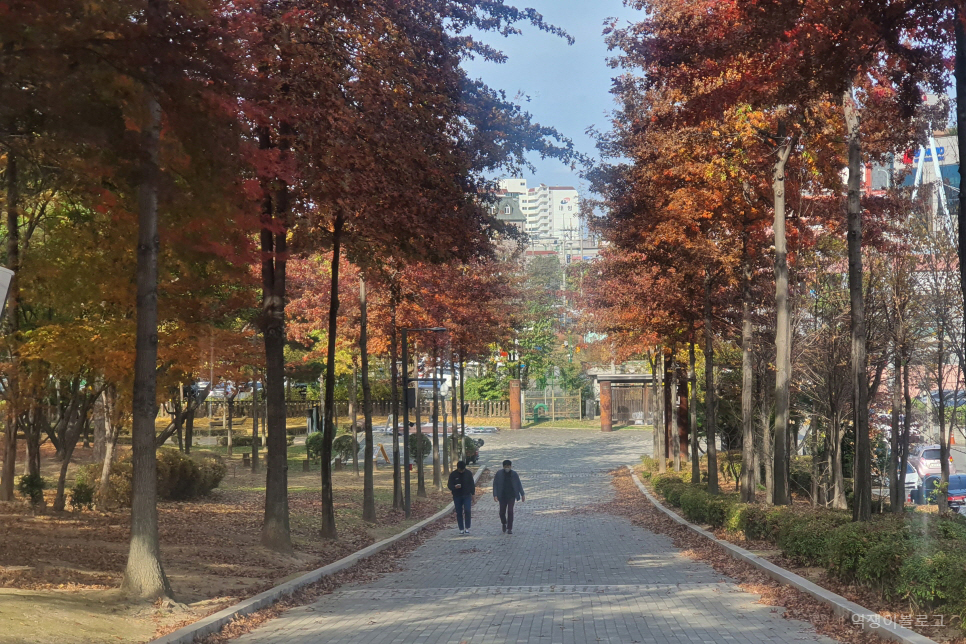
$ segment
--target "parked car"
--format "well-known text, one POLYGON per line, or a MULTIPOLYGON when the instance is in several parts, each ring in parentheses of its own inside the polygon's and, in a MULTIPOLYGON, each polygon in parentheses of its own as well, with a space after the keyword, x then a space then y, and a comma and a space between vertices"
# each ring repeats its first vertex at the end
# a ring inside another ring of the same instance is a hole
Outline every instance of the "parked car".
MULTIPOLYGON (((941 465, 940 458, 941 452, 940 445, 936 444, 927 444, 914 447, 908 461, 913 467, 918 475, 923 479, 930 474, 941 474, 941 465)), ((949 474, 956 474, 955 467, 951 456, 949 456, 949 474)))
MULTIPOLYGON (((966 514, 966 475, 959 474, 953 475, 949 476, 949 485, 947 493, 947 500, 950 510, 962 514, 966 514)), ((923 486, 917 490, 916 502, 920 504, 936 504, 939 485, 941 481, 941 475, 934 474, 926 476, 923 480, 923 486)))

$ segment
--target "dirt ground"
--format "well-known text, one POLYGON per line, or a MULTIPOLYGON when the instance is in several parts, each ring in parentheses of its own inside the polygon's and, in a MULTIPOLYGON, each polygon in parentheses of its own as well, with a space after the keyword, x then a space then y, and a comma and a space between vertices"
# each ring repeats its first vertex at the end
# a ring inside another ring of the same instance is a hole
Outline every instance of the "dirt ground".
MULTIPOLYGON (((433 490, 431 468, 427 469, 428 498, 413 497, 413 518, 406 522, 401 511, 392 510, 392 470, 382 465, 374 475, 378 522, 372 526, 361 521, 362 478, 350 470, 336 473, 333 480, 339 541, 326 541, 319 538, 320 484, 318 466, 305 473, 290 459, 289 478, 291 527, 296 553, 291 557, 279 555, 259 546, 259 533, 264 507, 264 470, 256 475, 242 465, 240 449, 235 451, 222 484, 208 497, 197 502, 159 504, 162 559, 177 601, 186 606, 148 606, 123 603, 116 589, 120 583, 127 555, 130 517, 128 509, 109 513, 94 511, 54 513, 47 509, 34 511, 24 503, 0 503, 0 644, 31 643, 143 642, 181 622, 208 614, 305 572, 326 565, 432 515, 449 501, 449 494, 433 490)), ((54 481, 58 466, 51 454, 44 454, 42 475, 54 481)), ((90 449, 78 447, 72 469, 91 461, 90 449)), ((53 491, 47 490, 47 508, 52 505, 53 491)))

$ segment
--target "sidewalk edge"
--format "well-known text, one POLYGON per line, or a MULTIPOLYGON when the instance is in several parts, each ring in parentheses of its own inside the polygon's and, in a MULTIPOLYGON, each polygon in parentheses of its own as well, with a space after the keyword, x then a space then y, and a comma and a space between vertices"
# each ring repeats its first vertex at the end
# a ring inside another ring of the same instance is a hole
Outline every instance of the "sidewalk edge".
MULTIPOLYGON (((325 566, 309 572, 295 579, 270 589, 206 617, 159 638, 151 640, 146 644, 191 644, 201 638, 218 632, 237 617, 246 616, 271 605, 302 588, 318 581, 325 577, 349 568, 363 560, 376 554, 399 542, 453 512, 454 506, 452 502, 438 512, 398 534, 378 542, 325 566)), ((484 464, 479 466, 474 479, 478 481, 488 467, 484 464)))
POLYGON ((899 626, 895 622, 830 591, 825 589, 802 577, 773 564, 765 559, 729 542, 718 539, 711 533, 687 521, 661 503, 648 491, 631 466, 626 465, 637 487, 653 505, 678 523, 710 540, 723 549, 732 557, 750 564, 780 583, 791 586, 825 604, 831 607, 836 615, 850 619, 864 630, 877 635, 881 638, 905 644, 938 644, 934 641, 907 628, 899 626))

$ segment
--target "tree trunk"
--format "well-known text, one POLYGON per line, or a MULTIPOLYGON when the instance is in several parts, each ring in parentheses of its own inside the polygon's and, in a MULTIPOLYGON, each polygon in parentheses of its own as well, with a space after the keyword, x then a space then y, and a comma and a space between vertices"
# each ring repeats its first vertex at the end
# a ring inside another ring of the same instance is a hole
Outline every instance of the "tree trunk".
POLYGON ((892 400, 890 449, 889 471, 890 483, 890 505, 893 514, 902 514, 905 497, 904 486, 900 487, 899 464, 901 460, 900 447, 900 424, 899 420, 901 405, 901 359, 897 345, 894 349, 894 370, 892 400))
POLYGON ((443 487, 442 483, 441 468, 439 449, 439 397, 438 374, 438 351, 435 334, 433 340, 434 344, 433 349, 433 372, 432 427, 432 437, 433 453, 432 457, 433 471, 433 484, 437 491, 442 491, 443 487))
MULTIPOLYGON (((944 319, 939 322, 937 334, 937 368, 936 379, 938 394, 938 411, 941 478, 941 489, 948 489, 949 471, 949 454, 946 417, 946 399, 944 387, 944 377, 946 365, 945 354, 946 349, 945 342, 945 329, 946 323, 944 319)), ((940 515, 948 511, 948 496, 944 493, 937 493, 937 500, 938 508, 940 515)))
MULTIPOLYGON (((138 216, 136 342, 133 394, 132 461, 133 468, 132 485, 131 534, 129 554, 122 584, 125 594, 136 598, 152 600, 162 596, 171 596, 172 592, 161 563, 157 505, 156 427, 157 405, 156 383, 158 340, 158 257, 159 253, 158 218, 158 204, 161 110, 159 103, 152 94, 147 99, 147 122, 142 132, 140 184, 138 194, 138 216)), ((162 0, 148 0, 148 20, 160 18, 162 0)))
MULTIPOLYGON (((357 372, 354 364, 353 367, 352 376, 348 388, 348 408, 351 426, 351 434, 355 445, 357 436, 357 400, 358 396, 357 387, 357 372)), ((358 448, 353 453, 352 457, 353 463, 353 469, 356 476, 360 474, 358 459, 358 448)))
POLYGON ((104 413, 104 405, 102 397, 98 397, 94 405, 93 417, 94 429, 94 437, 92 455, 94 461, 103 462, 106 446, 106 421, 104 413))
POLYGON ((697 398, 695 344, 694 339, 695 332, 693 324, 691 326, 691 336, 689 344, 689 363, 688 380, 690 389, 689 422, 691 441, 692 480, 696 481, 700 481, 700 458, 698 446, 699 445, 697 425, 697 398))
POLYGON ((0 501, 14 501, 14 480, 16 472, 18 409, 20 404, 19 395, 19 307, 20 301, 19 278, 20 261, 19 220, 19 194, 18 161, 15 153, 8 151, 6 172, 7 232, 7 267, 14 272, 9 288, 6 307, 9 335, 12 340, 9 370, 7 380, 7 414, 4 441, 4 455, 2 475, 0 475, 0 501))
POLYGON ((66 496, 65 491, 68 468, 77 443, 87 423, 87 419, 93 399, 85 393, 75 393, 75 396, 84 398, 83 402, 73 405, 64 436, 64 458, 61 465, 53 508, 54 511, 59 512, 64 510, 66 506, 66 496))
MULTIPOLYGON (((233 454, 233 431, 234 409, 234 394, 227 400, 227 418, 225 424, 227 432, 227 446, 228 448, 227 453, 230 458, 233 454)), ((286 444, 287 442, 287 436, 286 438, 286 444)))
POLYGON ((811 481, 810 498, 812 507, 818 507, 820 498, 819 494, 820 484, 820 464, 818 447, 819 443, 818 435, 820 422, 818 414, 813 414, 811 418, 810 429, 810 443, 809 450, 811 457, 811 481))
POLYGON ((451 367, 450 371, 451 379, 451 410, 452 417, 450 441, 451 439, 452 451, 451 462, 454 469, 456 461, 462 460, 459 453, 457 424, 458 420, 456 382, 457 382, 456 365, 456 356, 451 354, 451 367))
POLYGON ((196 410, 196 406, 189 404, 189 409, 186 416, 184 427, 184 452, 189 455, 193 444, 193 427, 196 410))
POLYGON ((402 474, 400 456, 399 431, 399 404, 400 400, 398 362, 397 309, 398 287, 393 283, 390 304, 391 329, 390 342, 391 363, 390 368, 392 404, 391 402, 393 442, 392 446, 393 452, 393 509, 399 509, 403 507, 402 474))
POLYGON ((841 416, 838 414, 833 414, 831 457, 832 491, 832 509, 847 510, 847 503, 844 483, 843 456, 842 445, 844 438, 844 429, 841 416))
MULTIPOLYGON (((287 190, 284 185, 276 191, 274 201, 270 193, 266 194, 261 219, 260 237, 262 254, 261 269, 263 295, 261 319, 266 359, 265 383, 266 477, 265 510, 260 539, 263 546, 280 553, 293 553, 287 492, 287 446, 284 367, 286 275, 287 261, 287 237, 289 212, 287 190)), ((260 148, 265 149, 271 148, 270 133, 265 127, 260 134, 260 148)))
POLYGON ((717 464, 715 420, 714 356, 712 325, 712 308, 711 293, 712 283, 710 271, 706 271, 705 286, 704 311, 706 403, 706 426, 708 469, 708 491, 713 494, 717 494, 719 489, 717 464))
POLYGON ((680 397, 679 392, 679 372, 675 354, 672 349, 671 366, 671 398, 672 408, 671 419, 673 468, 675 472, 681 472, 681 455, 680 434, 678 426, 680 421, 679 416, 680 397))
POLYGON ((369 522, 376 522, 376 516, 374 494, 374 474, 373 470, 374 442, 372 422, 372 398, 369 377, 367 302, 367 285, 364 277, 360 276, 360 349, 364 426, 365 430, 363 520, 369 522))
POLYGON ((660 395, 656 397, 657 408, 655 421, 656 451, 655 457, 658 462, 659 473, 665 473, 667 469, 666 438, 668 422, 667 418, 666 403, 668 387, 666 370, 664 368, 664 351, 661 347, 656 358, 658 371, 657 376, 658 380, 661 384, 660 395))
POLYGON ((41 456, 40 452, 41 444, 41 427, 40 423, 44 420, 44 412, 41 405, 35 405, 34 413, 32 414, 33 418, 28 418, 27 422, 22 422, 21 426, 23 430, 26 444, 26 453, 27 457, 26 470, 27 474, 39 476, 41 471, 40 467, 41 463, 41 456))
POLYGON ((120 423, 116 421, 116 392, 113 386, 109 386, 103 394, 104 402, 105 434, 105 449, 101 474, 96 497, 102 505, 106 499, 109 488, 109 481, 116 452, 116 447, 120 429, 120 423))
POLYGON ((864 521, 871 518, 872 485, 871 476, 871 448, 869 430, 869 389, 866 345, 867 341, 863 285, 861 204, 860 199, 862 166, 859 118, 849 90, 843 95, 843 105, 847 127, 849 172, 848 181, 847 218, 848 226, 847 239, 849 263, 849 285, 851 312, 853 410, 856 439, 853 477, 854 483, 853 520, 864 521))
POLYGON ((465 405, 464 382, 464 363, 465 357, 461 351, 459 356, 460 366, 459 374, 460 384, 460 431, 459 446, 460 453, 465 461, 465 405))
POLYGON ((257 473, 259 470, 259 415, 258 392, 258 380, 253 380, 252 405, 252 411, 253 425, 252 436, 251 469, 252 473, 257 473))
POLYGON ((771 421, 772 405, 768 395, 771 390, 770 373, 766 366, 760 379, 761 391, 761 406, 759 412, 759 418, 762 431, 762 458, 764 465, 764 474, 766 494, 766 504, 774 505, 774 465, 773 450, 774 446, 773 435, 773 429, 771 421))
POLYGON ((904 414, 901 441, 900 443, 902 450, 900 465, 900 482, 904 490, 906 470, 908 462, 909 450, 909 439, 911 428, 911 419, 913 408, 910 387, 910 358, 907 344, 904 341, 901 346, 903 373, 902 377, 903 385, 904 414))
MULTIPOLYGON (((422 441, 422 429, 421 406, 420 389, 418 380, 414 383, 415 387, 415 404, 416 448, 415 455, 417 474, 417 496, 425 498, 427 494, 425 486, 424 457, 422 441)), ((414 350, 414 362, 416 366, 416 377, 419 378, 418 369, 419 359, 414 350)))
POLYGON ((772 500, 775 505, 785 505, 791 502, 788 486, 788 451, 787 440, 790 406, 791 364, 791 331, 788 265, 787 261, 785 169, 795 144, 794 137, 786 136, 785 124, 779 126, 779 136, 782 140, 777 151, 777 158, 773 171, 775 258, 776 304, 776 360, 775 415, 772 483, 773 487, 772 500))
POLYGON ((752 299, 752 271, 746 243, 742 266, 742 388, 741 398, 742 410, 742 461, 740 502, 749 503, 754 502, 757 488, 757 472, 755 468, 755 437, 753 413, 753 392, 754 382, 752 349, 753 331, 751 315, 752 299))
POLYGON ((336 217, 333 226, 330 304, 327 334, 326 372, 324 407, 324 429, 321 459, 321 486, 322 508, 321 537, 329 539, 337 539, 338 535, 335 522, 331 467, 332 457, 332 447, 336 429, 334 419, 335 407, 334 394, 337 327, 339 300, 338 292, 341 255, 341 243, 344 221, 341 214, 336 217))

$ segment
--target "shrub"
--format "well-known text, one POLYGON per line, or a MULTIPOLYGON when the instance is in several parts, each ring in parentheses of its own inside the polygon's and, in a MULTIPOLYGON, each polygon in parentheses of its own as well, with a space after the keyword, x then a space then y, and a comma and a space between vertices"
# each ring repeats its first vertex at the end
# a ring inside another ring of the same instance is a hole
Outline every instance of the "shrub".
POLYGON ((46 480, 38 474, 29 474, 20 477, 18 484, 18 492, 33 505, 37 505, 42 503, 44 499, 44 491, 47 486, 46 480))
POLYGON ((644 473, 648 474, 652 474, 657 472, 659 468, 658 461, 648 455, 641 456, 642 465, 642 469, 644 473))
POLYGON ((669 504, 675 507, 680 507, 681 503, 681 495, 688 487, 678 475, 667 475, 655 477, 653 480, 656 491, 664 497, 669 504))
POLYGON ((708 498, 706 514, 707 523, 714 528, 721 528, 725 526, 735 503, 733 499, 725 496, 716 496, 708 494, 708 498))
POLYGON ((865 522, 846 523, 836 529, 829 542, 828 571, 846 582, 859 581, 870 583, 877 583, 895 575, 898 559, 905 557, 909 547, 909 535, 901 518, 897 520, 888 515, 865 522))
POLYGON ((93 509, 95 488, 84 482, 78 480, 71 489, 69 499, 70 507, 74 510, 93 509))
POLYGON ((935 542, 931 544, 921 543, 922 547, 916 547, 914 553, 906 558, 898 571, 898 582, 895 589, 898 596, 908 600, 915 611, 936 609, 941 607, 962 617, 966 612, 966 554, 958 550, 939 549, 949 543, 935 542))
POLYGON ((357 453, 360 446, 353 436, 349 434, 343 434, 335 438, 332 445, 333 453, 340 458, 343 463, 347 462, 352 460, 353 454, 357 453))
MULTIPOLYGON (((178 501, 191 500, 208 494, 219 485, 228 469, 219 455, 208 452, 197 452, 189 456, 172 449, 159 449, 157 456, 157 485, 159 499, 178 501)), ((105 494, 96 500, 100 507, 131 506, 131 483, 133 470, 130 455, 114 463, 105 494)), ((100 463, 82 467, 75 479, 75 487, 82 484, 90 488, 93 496, 98 487, 101 470, 100 463)))
MULTIPOLYGON (((421 434, 411 433, 409 439, 409 447, 411 457, 415 462, 427 456, 432 454, 432 440, 425 434, 421 434), (417 438, 421 439, 417 445, 417 438), (422 449, 417 449, 418 446, 422 449)), ((472 451, 478 450, 474 442, 472 446, 472 451)), ((467 444, 467 453, 471 452, 468 441, 467 444)), ((466 440, 469 441, 469 436, 466 440)))
POLYGON ((765 508, 761 506, 753 504, 744 504, 738 512, 735 520, 736 528, 745 535, 745 539, 756 540, 760 540, 768 538, 768 531, 767 514, 765 508))
POLYGON ((317 460, 321 458, 321 455, 323 443, 323 432, 314 432, 308 435, 306 442, 307 457, 310 459, 317 460))
POLYGON ((785 556, 801 565, 814 566, 825 566, 828 560, 829 542, 837 528, 850 519, 843 514, 810 511, 804 512, 786 511, 776 522, 777 532, 774 540, 785 556))
POLYGON ((680 494, 680 505, 683 514, 686 519, 693 523, 703 524, 707 522, 707 492, 696 487, 690 486, 686 486, 680 494))
MULTIPOLYGON (((469 437, 464 437, 464 453, 468 458, 472 458, 479 453, 479 445, 476 439, 469 437)), ((411 450, 414 449, 415 444, 413 435, 411 434, 410 439, 411 450)), ((426 452, 431 452, 431 442, 428 438, 424 436, 429 445, 426 452)))
POLYGON ((219 456, 210 454, 206 454, 201 456, 197 463, 199 471, 199 479, 197 488, 200 495, 205 495, 217 487, 223 479, 227 472, 227 467, 219 456))

